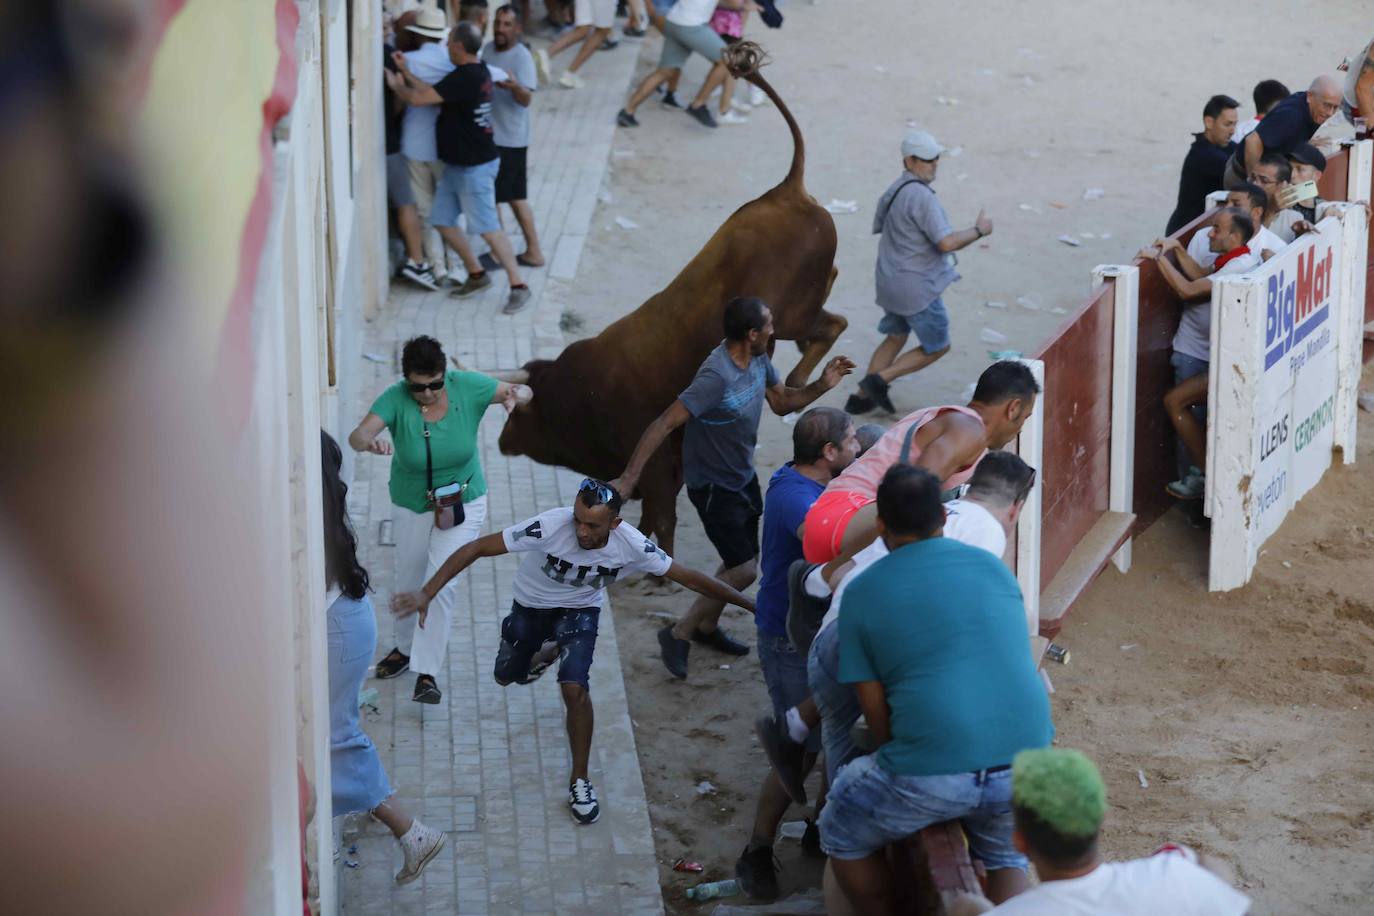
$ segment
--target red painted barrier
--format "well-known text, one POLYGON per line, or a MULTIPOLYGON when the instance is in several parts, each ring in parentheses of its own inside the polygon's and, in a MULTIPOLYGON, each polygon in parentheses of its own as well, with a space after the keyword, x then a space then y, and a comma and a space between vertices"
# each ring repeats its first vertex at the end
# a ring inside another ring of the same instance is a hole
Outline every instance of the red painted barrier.
MULTIPOLYGON (((1045 362, 1045 435, 1041 474, 1043 482, 1041 565, 1042 595, 1107 510, 1110 457, 1113 284, 1098 287, 1032 356, 1045 362)), ((1140 533, 1173 505, 1163 488, 1176 475, 1174 435, 1162 407, 1162 397, 1173 384, 1172 341, 1182 307, 1153 262, 1136 262, 1139 275, 1133 510, 1137 517, 1132 534, 1140 533)), ((1343 150, 1331 157, 1318 189, 1321 197, 1330 201, 1346 200, 1349 155, 1343 150)), ((1365 318, 1374 322, 1374 235, 1371 231, 1365 318)), ((1174 234, 1185 244, 1197 230, 1209 226, 1213 215, 1208 212, 1174 234)), ((1374 341, 1366 340, 1366 360, 1374 353, 1374 341)), ((1092 568, 1094 573, 1105 565, 1105 556, 1092 568)), ((1109 540, 1104 542, 1103 551, 1114 550, 1109 540)), ((1142 238, 1141 248, 1153 240, 1142 238)))

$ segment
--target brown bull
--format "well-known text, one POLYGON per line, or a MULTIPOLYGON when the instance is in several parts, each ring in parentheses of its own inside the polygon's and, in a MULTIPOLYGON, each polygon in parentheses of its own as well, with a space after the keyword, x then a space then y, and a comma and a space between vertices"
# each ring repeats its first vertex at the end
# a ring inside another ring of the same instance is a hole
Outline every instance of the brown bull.
MULTIPOLYGON (((847 325, 846 319, 822 310, 837 273, 834 262, 838 238, 831 215, 804 190, 804 142, 796 121, 779 96, 757 71, 762 55, 757 46, 744 41, 727 50, 729 69, 766 92, 786 121, 795 143, 791 167, 781 184, 735 211, 667 287, 593 338, 573 342, 554 360, 534 360, 508 379, 526 381, 534 389, 533 401, 510 414, 498 442, 503 455, 526 455, 541 463, 564 466, 605 481, 620 475, 645 428, 687 387, 702 361, 721 340, 724 305, 735 296, 758 296, 771 306, 776 338, 794 340, 804 355, 785 381, 792 387, 802 386, 847 325)), ((671 553, 676 519, 676 497, 682 483, 680 430, 647 463, 635 494, 645 500, 640 528, 671 553)))

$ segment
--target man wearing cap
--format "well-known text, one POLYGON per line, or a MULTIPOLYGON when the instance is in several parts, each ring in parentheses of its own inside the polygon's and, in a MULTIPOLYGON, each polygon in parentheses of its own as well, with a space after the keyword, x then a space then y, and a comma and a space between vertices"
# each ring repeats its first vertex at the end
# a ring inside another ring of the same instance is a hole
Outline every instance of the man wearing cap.
POLYGON ((1342 86, 1334 77, 1324 75, 1316 78, 1307 91, 1297 92, 1275 107, 1245 139, 1231 156, 1224 176, 1225 186, 1228 190, 1246 181, 1265 153, 1270 152, 1286 155, 1300 144, 1308 142, 1321 126, 1340 108, 1342 99, 1342 86))
MULTIPOLYGON (((447 275, 445 250, 442 240, 429 223, 435 192, 445 167, 437 152, 436 131, 439 109, 434 106, 408 106, 401 120, 401 152, 405 158, 419 219, 424 229, 424 245, 427 261, 432 265, 437 276, 447 275)), ((444 41, 448 34, 447 18, 443 11, 432 7, 422 7, 412 13, 414 21, 405 28, 419 47, 405 53, 407 66, 416 77, 430 84, 438 83, 454 69, 444 41)))
POLYGON ((1023 751, 1015 757, 1012 770, 1013 843, 1035 864, 1041 884, 987 911, 1012 916, 1096 916, 1109 913, 1115 916, 1240 916, 1249 910, 1250 899, 1206 868, 1194 850, 1168 842, 1149 857, 1118 863, 1102 863, 1098 853, 1098 837, 1107 809, 1105 785, 1092 761, 1076 750, 1048 748, 1023 751))
POLYGON ((871 231, 881 236, 875 270, 876 303, 884 312, 877 328, 885 337, 873 354, 865 377, 859 382, 859 392, 848 399, 845 410, 856 415, 878 408, 897 413, 887 391, 893 379, 918 371, 943 356, 950 349, 948 315, 941 297, 944 290, 961 276, 955 271, 955 252, 992 233, 992 223, 981 209, 972 228, 953 230, 932 186, 943 147, 925 130, 911 130, 902 141, 903 171, 879 199, 871 231), (904 353, 900 352, 911 332, 917 334, 918 346, 904 353))

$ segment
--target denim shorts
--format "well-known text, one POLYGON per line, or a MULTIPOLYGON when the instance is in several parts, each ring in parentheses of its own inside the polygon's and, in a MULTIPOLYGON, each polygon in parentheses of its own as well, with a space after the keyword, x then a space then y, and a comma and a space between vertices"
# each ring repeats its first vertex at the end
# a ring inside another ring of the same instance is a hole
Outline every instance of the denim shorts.
POLYGON ((502 639, 494 667, 494 678, 502 685, 521 682, 528 674, 532 658, 546 640, 556 639, 560 650, 560 659, 557 679, 559 683, 576 683, 589 690, 589 675, 598 628, 599 608, 529 608, 513 601, 511 613, 502 621, 501 632, 502 639))
POLYGON ((839 626, 836 622, 821 630, 813 641, 808 658, 808 685, 821 716, 821 732, 828 779, 833 784, 841 768, 858 755, 859 751, 851 737, 851 730, 861 714, 854 688, 838 682, 839 654, 839 626))
POLYGON ((431 225, 456 228, 460 215, 466 215, 467 234, 482 234, 501 230, 495 199, 495 183, 500 167, 500 157, 475 166, 462 166, 446 165, 436 190, 430 217, 431 225))
MULTIPOLYGON (((805 658, 799 654, 785 635, 775 635, 759 630, 757 634, 757 651, 775 718, 781 723, 787 710, 805 700, 810 694, 807 676, 807 663, 805 658)), ((812 729, 805 744, 806 750, 813 753, 819 751, 821 746, 821 729, 812 729)))
POLYGON ((923 310, 911 315, 902 315, 885 311, 878 325, 879 333, 890 336, 905 336, 911 332, 915 333, 922 349, 929 353, 945 350, 950 346, 948 314, 941 298, 937 298, 923 310))
POLYGON ((952 775, 910 776, 892 774, 879 765, 874 754, 852 760, 832 784, 819 820, 823 850, 834 859, 851 860, 864 858, 935 823, 959 819, 967 836, 972 856, 982 861, 989 871, 1009 868, 1027 869, 1027 859, 1013 847, 1012 776, 1010 768, 952 775))

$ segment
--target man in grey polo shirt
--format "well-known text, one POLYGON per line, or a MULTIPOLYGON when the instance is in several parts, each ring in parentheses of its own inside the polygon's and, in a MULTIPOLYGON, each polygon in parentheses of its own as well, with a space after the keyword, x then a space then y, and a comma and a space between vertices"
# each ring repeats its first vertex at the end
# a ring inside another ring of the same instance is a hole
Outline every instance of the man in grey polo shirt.
POLYGON ((955 252, 992 233, 993 225, 981 209, 972 228, 954 230, 931 185, 936 176, 939 157, 944 148, 925 130, 911 130, 902 141, 903 172, 879 198, 872 231, 881 235, 875 271, 876 303, 884 312, 877 329, 886 336, 871 357, 867 373, 859 384, 859 392, 848 399, 845 410, 858 415, 879 407, 893 414, 897 412, 887 393, 892 380, 917 371, 936 361, 949 350, 948 316, 941 295, 947 287, 961 277, 955 269, 955 252), (905 353, 901 352, 911 331, 917 334, 918 345, 905 353))
MULTIPOLYGON (((545 260, 539 242, 532 210, 527 199, 527 152, 530 142, 530 105, 537 81, 536 67, 532 53, 520 40, 523 24, 519 10, 509 3, 496 9, 492 40, 482 49, 482 62, 502 68, 508 77, 494 84, 491 118, 500 164, 495 184, 495 203, 509 205, 519 225, 527 248, 515 257, 519 265, 532 268, 542 267, 545 260)), ((498 269, 494 258, 488 263, 484 254, 483 265, 489 269, 498 269)))

